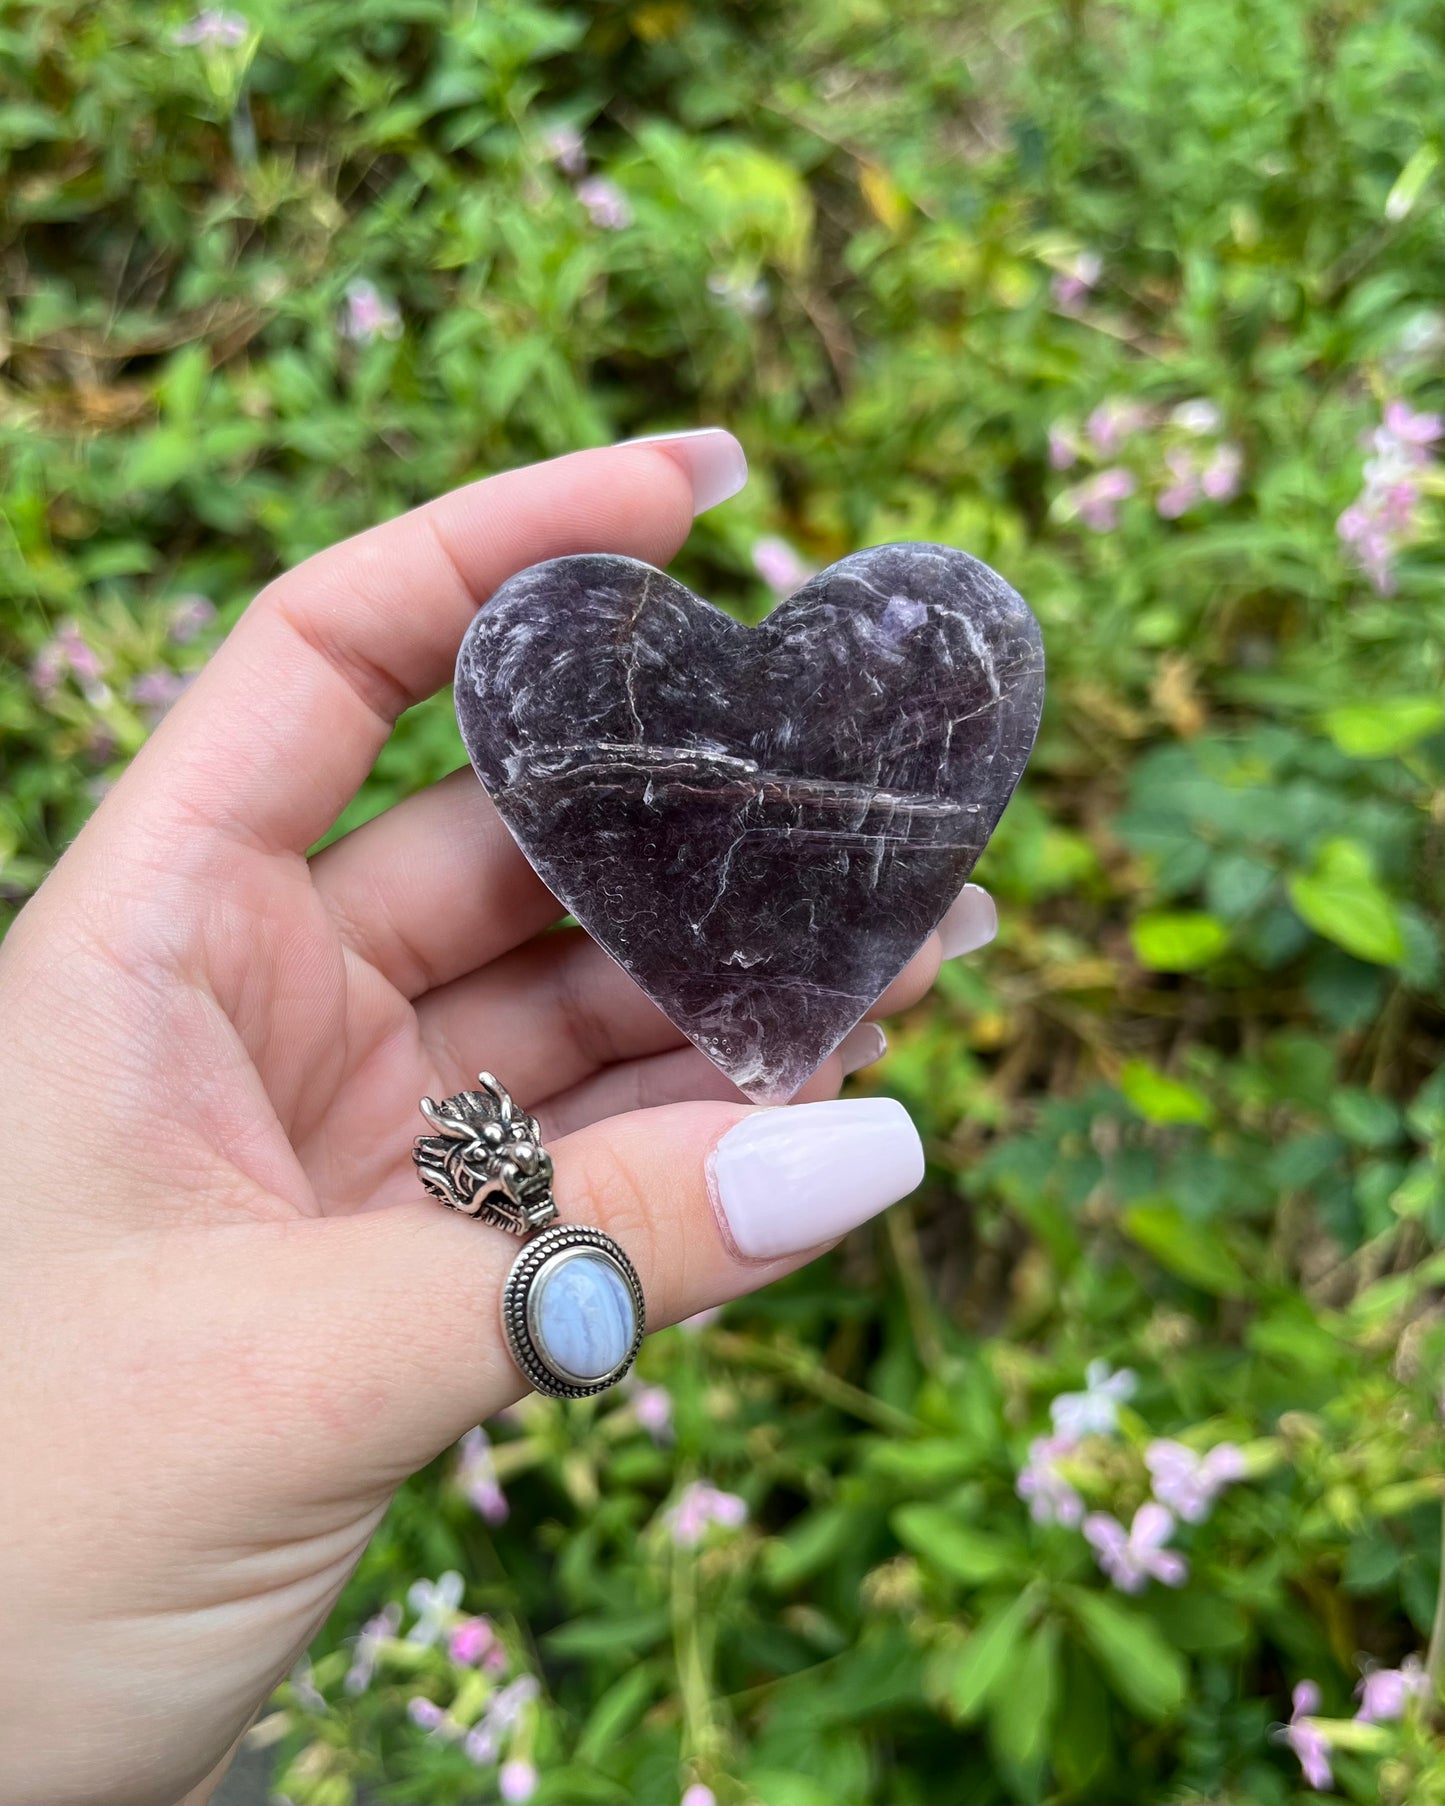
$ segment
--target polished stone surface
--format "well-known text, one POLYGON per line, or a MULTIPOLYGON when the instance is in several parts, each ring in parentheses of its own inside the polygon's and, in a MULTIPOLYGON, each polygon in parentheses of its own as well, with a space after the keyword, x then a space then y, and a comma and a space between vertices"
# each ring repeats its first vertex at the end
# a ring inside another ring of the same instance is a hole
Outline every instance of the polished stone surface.
POLYGON ((565 1376, 582 1382, 600 1379, 613 1371, 626 1358, 636 1332, 636 1314, 628 1287, 614 1266, 602 1257, 584 1252, 569 1252, 550 1261, 537 1276, 527 1300, 528 1329, 542 1357, 565 1376))
POLYGON ((457 717, 474 766, 522 849, 552 892, 713 1062, 756 1102, 790 1098, 917 951, 968 877, 1021 776, 1035 738, 1045 683, 1038 624, 1022 599, 990 568, 954 548, 905 543, 857 553, 827 569, 750 630, 654 568, 616 555, 581 555, 534 566, 504 583, 468 629, 457 664, 457 717))

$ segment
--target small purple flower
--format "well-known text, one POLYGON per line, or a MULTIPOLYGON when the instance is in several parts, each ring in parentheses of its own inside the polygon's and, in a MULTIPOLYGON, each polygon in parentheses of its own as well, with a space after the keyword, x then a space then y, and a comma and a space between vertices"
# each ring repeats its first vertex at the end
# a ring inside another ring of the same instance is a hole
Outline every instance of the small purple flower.
POLYGON ((194 674, 181 674, 165 667, 158 667, 134 677, 128 689, 129 699, 138 706, 148 711, 153 719, 160 719, 194 680, 194 674))
POLYGON ((476 1511, 489 1524, 495 1526, 505 1522, 509 1514, 509 1506, 497 1476, 489 1441, 483 1428, 477 1425, 463 1436, 458 1446, 457 1483, 476 1511))
POLYGON ((202 594, 184 595, 174 603, 169 614, 169 636, 173 643, 183 645, 193 643, 215 619, 217 611, 213 602, 202 594))
POLYGON ((1383 595, 1394 589, 1394 562, 1397 552, 1410 542, 1416 531, 1418 506, 1426 477, 1439 469, 1429 449, 1445 434, 1445 421, 1438 415, 1415 412, 1398 399, 1386 405, 1380 425, 1365 439, 1371 454, 1364 463, 1362 491, 1354 503, 1339 516, 1336 532, 1374 588, 1383 595))
POLYGON ((586 170, 587 160, 583 138, 571 125, 560 124, 551 128, 544 134, 542 142, 545 155, 565 176, 574 179, 581 176, 586 170))
POLYGON ((1151 418, 1150 410, 1134 400, 1116 398, 1105 401, 1091 412, 1085 426, 1086 435, 1094 448, 1102 457, 1113 457, 1127 441, 1148 424, 1151 418))
POLYGON ((1049 461, 1052 468, 1059 470, 1071 468, 1078 461, 1079 449, 1076 432, 1072 426, 1063 422, 1054 422, 1049 426, 1047 434, 1048 441, 1049 461))
POLYGON ((702 1782, 694 1782, 685 1791, 681 1797, 680 1806, 717 1806, 716 1797, 712 1789, 702 1782))
POLYGON ((747 1504, 740 1496, 719 1490, 707 1482, 697 1481, 685 1487, 677 1502, 664 1513, 662 1520, 676 1546, 680 1548, 694 1548, 701 1542, 709 1526, 714 1524, 726 1529, 737 1529, 746 1522, 749 1514, 747 1504))
POLYGON ((1118 524, 1118 503, 1135 493, 1136 483, 1133 473, 1122 467, 1114 466, 1101 471, 1065 492, 1061 499, 1067 512, 1077 516, 1092 530, 1098 532, 1112 531, 1118 524))
POLYGON ((496 1641, 496 1631, 488 1618, 474 1617, 465 1620, 451 1630, 448 1640, 448 1655, 453 1662, 463 1666, 479 1666, 496 1641))
POLYGON ((345 337, 358 344, 369 344, 380 338, 395 340, 402 332, 401 314, 395 304, 382 296, 373 283, 362 278, 348 283, 345 292, 346 302, 341 321, 341 331, 345 337))
POLYGON ((1146 1448, 1144 1460, 1150 1473, 1156 1500, 1187 1522, 1204 1522, 1218 1494, 1227 1486, 1245 1477, 1246 1468, 1243 1456, 1235 1445, 1223 1442, 1202 1457, 1184 1445, 1169 1439, 1156 1439, 1146 1448))
POLYGON ((605 230, 623 230, 632 223, 634 215, 630 202, 616 183, 604 176, 595 175, 578 182, 575 193, 594 225, 605 230))
POLYGON ((1405 402, 1396 399, 1386 404, 1383 415, 1383 430, 1402 443, 1422 447, 1431 445, 1445 436, 1445 418, 1438 414, 1414 413, 1405 402))
POLYGON ((498 1785, 501 1798, 511 1806, 521 1806, 533 1796, 538 1784, 537 1770, 531 1762, 524 1759, 512 1759, 502 1765, 498 1778, 498 1785))
POLYGON ((540 1695, 540 1684, 532 1674, 521 1674, 494 1695, 488 1708, 487 1719, 500 1731, 512 1729, 520 1718, 522 1711, 540 1695))
POLYGON ((673 1441, 673 1402, 670 1393, 663 1386, 642 1386, 637 1389, 632 1400, 632 1407, 639 1426, 660 1446, 673 1441))
POLYGON ((407 1704, 407 1714, 412 1723, 429 1732, 436 1733, 445 1721, 446 1715, 440 1706, 424 1696, 417 1695, 411 1698, 407 1704))
POLYGON ((1237 446, 1227 442, 1218 445, 1200 474, 1200 485, 1204 496, 1210 500, 1221 502, 1230 499, 1238 490, 1243 464, 1242 454, 1237 446))
POLYGON ((1287 1725, 1280 1727, 1277 1734, 1291 1749, 1299 1761, 1305 1780, 1315 1791, 1323 1791, 1332 1786, 1333 1778, 1329 1757, 1329 1745, 1319 1730, 1307 1721, 1318 1712, 1321 1701, 1320 1690, 1314 1681, 1302 1680, 1293 1689, 1291 1719, 1287 1725))
POLYGON ((172 41, 179 46, 208 46, 237 47, 245 42, 250 32, 248 21, 240 14, 213 8, 206 8, 199 12, 189 21, 172 32, 172 41))
POLYGON ((1090 1434, 1110 1435, 1117 1429, 1119 1405, 1132 1397, 1137 1388, 1137 1376, 1129 1369, 1112 1370, 1107 1362, 1095 1359, 1086 1367, 1084 1392, 1059 1394, 1051 1403, 1050 1412, 1056 1434, 1076 1441, 1090 1434))
POLYGON ((425 1646, 435 1644, 445 1633, 462 1600, 464 1585, 461 1575, 456 1570, 447 1570, 434 1582, 423 1580, 416 1581, 408 1588, 407 1601, 418 1617, 406 1636, 409 1643, 425 1646))
POLYGON ((488 1721, 484 1721, 469 1731, 463 1741, 463 1750, 470 1760, 480 1766, 488 1766, 496 1761, 500 1747, 497 1729, 488 1721))
POLYGON ((371 1682, 381 1646, 396 1635, 401 1623, 402 1613, 400 1606, 393 1602, 387 1604, 382 1611, 364 1622, 355 1639, 351 1664, 343 1683, 344 1691, 353 1698, 364 1692, 371 1682))
POLYGON ((779 597, 790 596, 812 576, 812 569, 786 541, 776 536, 764 536, 756 541, 752 549, 752 561, 759 575, 779 597))
POLYGON ((1402 1718, 1412 1700, 1424 1697, 1429 1691, 1429 1678, 1418 1655, 1411 1655, 1396 1669, 1371 1669, 1366 1672, 1356 1690, 1362 1701, 1355 1716, 1359 1722, 1378 1723, 1402 1718))
POLYGON ((1036 1438, 1029 1443, 1027 1463, 1020 1471, 1016 1483, 1016 1494, 1028 1503, 1032 1519, 1039 1524, 1057 1524, 1074 1529, 1081 1523, 1084 1513, 1084 1503, 1080 1495, 1058 1469, 1057 1463, 1075 1451, 1076 1443, 1072 1437, 1057 1435, 1036 1438))
POLYGON ((1053 275, 1051 282, 1051 291, 1056 305, 1061 312, 1076 316, 1101 278, 1103 268, 1101 259, 1097 254, 1085 251, 1080 253, 1053 275))
POLYGON ((1109 1513, 1092 1513, 1083 1521, 1082 1532, 1094 1550, 1099 1566, 1117 1589, 1131 1594, 1142 1592, 1151 1577, 1168 1586, 1180 1586, 1188 1576, 1187 1561, 1176 1552, 1164 1547, 1175 1527, 1173 1515, 1160 1504, 1149 1502, 1139 1507, 1128 1531, 1109 1513))
POLYGON ((303 1656, 290 1673, 290 1683, 300 1702, 307 1710, 318 1713, 326 1713, 329 1709, 327 1702, 315 1685, 312 1666, 308 1657, 303 1656))

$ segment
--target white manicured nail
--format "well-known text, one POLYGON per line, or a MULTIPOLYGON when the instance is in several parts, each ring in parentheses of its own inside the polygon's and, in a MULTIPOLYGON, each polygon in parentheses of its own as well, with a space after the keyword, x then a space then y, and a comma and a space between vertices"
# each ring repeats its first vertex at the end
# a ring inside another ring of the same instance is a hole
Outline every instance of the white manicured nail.
POLYGON ((742 1259, 767 1260, 804 1252, 839 1237, 915 1189, 924 1175, 924 1153, 918 1133, 904 1108, 892 1098, 840 1100, 760 1110, 739 1122, 720 1139, 709 1162, 709 1188, 724 1238, 742 1259))
POLYGON ((885 1032, 875 1023, 866 1021, 859 1023, 848 1033, 840 1044, 838 1050, 845 1077, 881 1059, 886 1052, 888 1044, 885 1032))
POLYGON ((730 432, 720 428, 701 428, 687 431, 646 435, 623 443, 631 445, 655 445, 669 453, 684 469, 692 485, 695 515, 708 510, 740 491, 748 479, 747 459, 741 444, 730 432))
POLYGON ((977 950, 994 939, 998 929, 997 909, 989 893, 980 886, 971 883, 966 885, 941 920, 936 931, 941 941, 944 959, 951 959, 977 950))

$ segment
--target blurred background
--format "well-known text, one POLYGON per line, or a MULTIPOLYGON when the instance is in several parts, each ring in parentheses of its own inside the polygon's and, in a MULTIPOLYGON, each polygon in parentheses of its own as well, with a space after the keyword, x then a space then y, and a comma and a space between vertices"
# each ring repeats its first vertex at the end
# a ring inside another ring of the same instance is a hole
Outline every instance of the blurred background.
MULTIPOLYGON (((758 0, 262 0, 206 12, 149 0, 7 0, 0 7, 0 914, 14 912, 258 586, 313 550, 468 478, 589 443, 715 421, 738 431, 753 464, 747 492, 698 522, 678 574, 750 619, 834 557, 893 537, 947 540, 996 564, 1041 616, 1052 684, 1039 753, 978 873, 1000 899, 1002 935, 895 1028, 890 1056, 855 1082, 901 1097, 925 1131, 931 1172, 914 1199, 787 1284, 649 1342, 630 1390, 576 1406, 532 1399, 405 1488, 322 1639, 265 1711, 229 1800, 350 1801, 688 1804, 1445 1800, 1439 1721, 1445 1087, 1440 926, 1445 879, 1444 176, 1445 7, 1433 0, 758 0)), ((463 762, 446 696, 404 718, 348 824, 463 762)))

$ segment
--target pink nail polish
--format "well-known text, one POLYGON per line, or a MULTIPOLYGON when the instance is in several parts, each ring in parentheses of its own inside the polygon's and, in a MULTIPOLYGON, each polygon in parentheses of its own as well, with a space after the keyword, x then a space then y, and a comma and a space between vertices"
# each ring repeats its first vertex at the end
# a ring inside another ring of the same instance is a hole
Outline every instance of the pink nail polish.
POLYGON ((721 1138, 710 1159, 708 1176, 712 1200, 725 1239, 741 1258, 764 1260, 800 1253, 834 1240, 915 1189, 924 1175, 924 1153, 918 1133, 904 1108, 892 1098, 842 1100, 759 1110, 742 1119, 721 1138))

